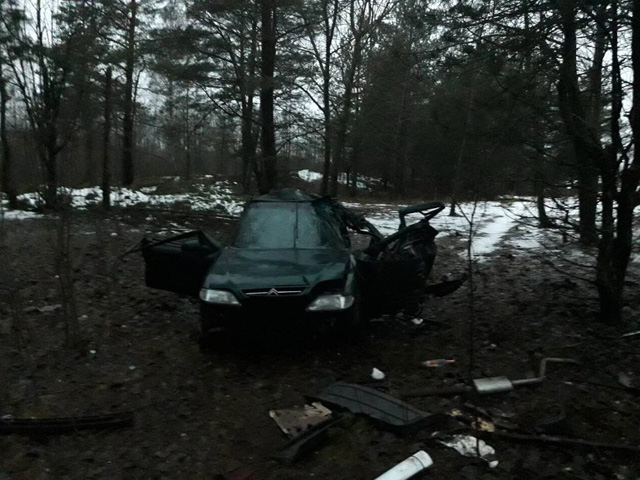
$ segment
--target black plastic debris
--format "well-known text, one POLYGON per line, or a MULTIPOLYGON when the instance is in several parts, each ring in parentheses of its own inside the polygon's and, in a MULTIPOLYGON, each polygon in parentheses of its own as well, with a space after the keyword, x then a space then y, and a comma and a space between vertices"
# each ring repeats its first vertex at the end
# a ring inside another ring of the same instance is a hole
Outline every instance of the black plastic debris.
POLYGON ((310 398, 339 409, 344 409, 356 414, 362 414, 371 418, 397 433, 404 434, 417 431, 431 423, 430 414, 420 410, 409 404, 399 399, 371 388, 344 382, 336 382, 327 387, 317 394, 308 396, 310 398))
POLYGON ((280 451, 273 455, 274 459, 284 464, 291 464, 304 455, 317 448, 325 439, 329 429, 341 422, 344 417, 336 416, 318 424, 312 426, 299 435, 290 440, 280 451))

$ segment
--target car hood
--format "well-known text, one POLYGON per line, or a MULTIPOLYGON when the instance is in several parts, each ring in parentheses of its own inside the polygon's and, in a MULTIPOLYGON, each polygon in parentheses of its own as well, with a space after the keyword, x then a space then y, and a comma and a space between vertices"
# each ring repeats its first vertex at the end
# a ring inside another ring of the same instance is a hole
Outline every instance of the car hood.
POLYGON ((223 250, 221 255, 210 269, 204 283, 205 288, 221 288, 233 290, 239 290, 269 288, 281 286, 305 286, 307 291, 322 282, 336 280, 344 278, 351 267, 351 252, 347 249, 281 249, 275 250, 241 249, 229 247, 223 250))

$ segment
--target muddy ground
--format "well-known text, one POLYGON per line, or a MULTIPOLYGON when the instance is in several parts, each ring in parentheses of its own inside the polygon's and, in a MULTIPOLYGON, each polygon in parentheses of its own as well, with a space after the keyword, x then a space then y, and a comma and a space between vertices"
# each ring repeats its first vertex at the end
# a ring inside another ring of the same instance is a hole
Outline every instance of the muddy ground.
MULTIPOLYGON (((44 436, 0 435, 0 479, 97 478, 136 478, 371 479, 421 448, 430 453, 435 465, 421 478, 458 479, 492 478, 625 479, 640 478, 640 452, 517 441, 490 433, 477 434, 496 450, 497 467, 491 469, 485 461, 463 457, 432 438, 433 431, 473 433, 466 423, 440 422, 433 427, 407 436, 397 436, 362 418, 350 417, 331 430, 318 449, 289 466, 270 459, 287 441, 267 412, 305 404, 305 396, 336 380, 361 383, 394 395, 418 388, 451 385, 469 379, 470 302, 468 285, 446 298, 430 299, 425 305, 421 326, 397 318, 374 321, 362 342, 351 344, 327 337, 316 342, 284 337, 236 340, 223 351, 201 350, 198 338, 198 306, 194 300, 144 287, 142 258, 135 254, 122 261, 116 258, 146 232, 168 225, 204 227, 224 237, 233 227, 230 219, 180 216, 131 210, 108 218, 92 213, 74 214, 71 235, 72 272, 80 335, 73 346, 66 346, 62 309, 42 313, 32 308, 61 304, 59 282, 56 276, 56 222, 49 218, 6 222, 0 285, 0 415, 20 417, 62 417, 134 411, 135 426, 116 430, 44 436), (420 365, 424 360, 453 357, 455 364, 429 370, 420 365), (386 374, 384 381, 374 382, 369 376, 374 366, 386 374)), ((530 373, 542 357, 567 357, 580 361, 581 365, 550 365, 544 384, 499 395, 413 398, 410 403, 428 412, 474 411, 469 406, 484 407, 502 424, 524 434, 548 433, 600 442, 640 446, 638 395, 624 390, 618 381, 640 387, 639 336, 620 338, 621 333, 640 329, 638 276, 629 277, 629 306, 625 325, 610 325, 596 320, 594 289, 562 274, 546 263, 544 254, 501 249, 473 268, 476 287, 473 378, 503 375, 521 379, 530 373), (584 383, 579 380, 609 385, 613 388, 584 383)), ((465 236, 442 237, 434 278, 465 268, 462 252, 465 236)))

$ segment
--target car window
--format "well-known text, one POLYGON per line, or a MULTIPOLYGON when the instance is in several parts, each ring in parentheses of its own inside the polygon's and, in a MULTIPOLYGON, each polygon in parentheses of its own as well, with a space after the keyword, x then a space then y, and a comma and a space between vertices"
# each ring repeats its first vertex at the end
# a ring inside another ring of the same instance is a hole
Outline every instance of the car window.
POLYGON ((267 249, 307 248, 345 248, 344 243, 336 231, 321 217, 317 214, 311 203, 278 203, 258 202, 250 205, 244 213, 233 246, 240 248, 267 249))

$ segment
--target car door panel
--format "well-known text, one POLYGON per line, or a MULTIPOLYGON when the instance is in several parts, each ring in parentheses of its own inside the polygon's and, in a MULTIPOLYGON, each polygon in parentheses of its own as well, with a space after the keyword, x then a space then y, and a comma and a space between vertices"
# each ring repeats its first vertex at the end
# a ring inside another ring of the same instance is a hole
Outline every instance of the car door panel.
POLYGON ((197 296, 201 287, 205 276, 210 267, 220 254, 221 246, 214 240, 202 231, 195 231, 158 241, 144 241, 141 249, 145 263, 145 280, 147 286, 186 295, 197 296))

